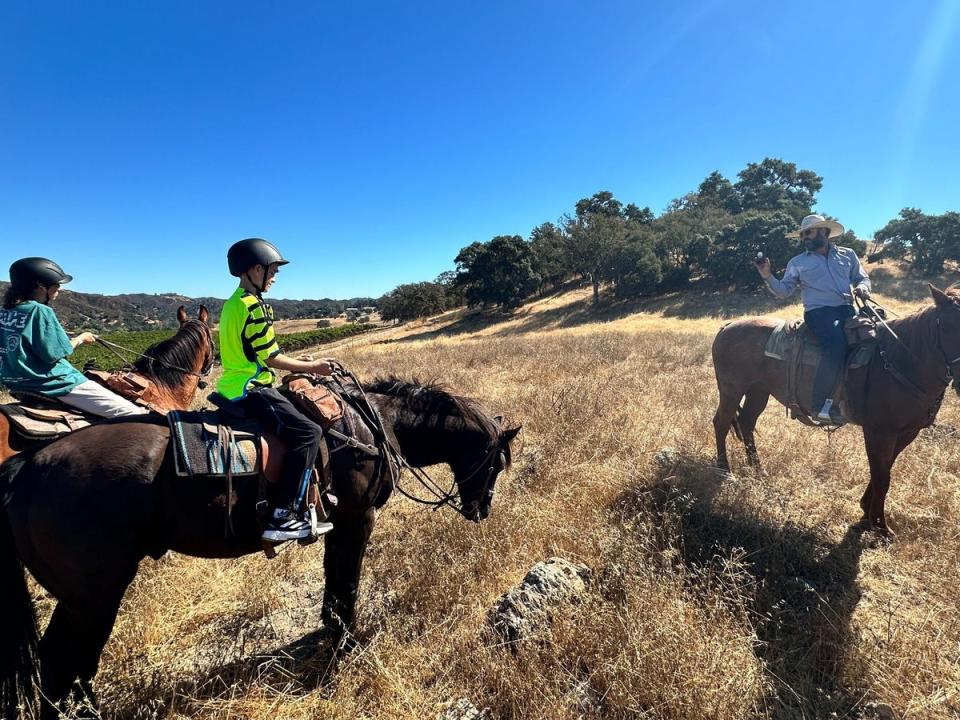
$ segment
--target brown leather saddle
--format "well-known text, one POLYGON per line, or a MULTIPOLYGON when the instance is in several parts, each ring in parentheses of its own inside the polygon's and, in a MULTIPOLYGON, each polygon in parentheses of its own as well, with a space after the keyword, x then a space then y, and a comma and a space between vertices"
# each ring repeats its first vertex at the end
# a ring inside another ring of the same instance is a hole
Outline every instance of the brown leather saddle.
MULTIPOLYGON (((820 343, 807 324, 801 318, 790 322, 781 321, 772 332, 764 350, 766 356, 783 361, 784 365, 787 406, 789 416, 811 426, 820 426, 811 416, 810 401, 815 373, 821 357, 820 343)), ((847 360, 834 394, 835 403, 847 418, 857 417, 856 409, 850 406, 849 384, 851 380, 851 372, 864 367, 870 363, 876 351, 877 335, 873 322, 860 315, 847 319, 844 329, 847 340, 847 360)))
MULTIPOLYGON (((0 404, 0 412, 8 418, 12 430, 28 441, 53 440, 74 431, 102 421, 100 417, 85 413, 60 402, 55 398, 27 391, 10 391, 17 403, 0 404)), ((150 380, 128 370, 108 372, 92 369, 85 372, 86 377, 136 404, 155 410, 144 398, 153 385, 150 380)))
POLYGON ((53 440, 76 430, 93 424, 101 419, 65 405, 52 398, 24 391, 15 391, 10 394, 19 402, 0 405, 0 412, 7 417, 12 431, 28 440, 53 440))

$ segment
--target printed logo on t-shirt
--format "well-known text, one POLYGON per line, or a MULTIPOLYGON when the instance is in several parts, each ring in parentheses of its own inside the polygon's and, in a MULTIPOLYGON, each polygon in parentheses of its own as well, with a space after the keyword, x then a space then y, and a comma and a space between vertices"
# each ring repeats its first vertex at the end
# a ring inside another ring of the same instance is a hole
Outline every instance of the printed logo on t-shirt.
POLYGON ((28 318, 28 314, 12 310, 0 310, 0 327, 8 329, 22 330, 25 326, 28 318))
POLYGON ((11 335, 7 340, 6 346, 2 348, 2 352, 16 353, 19 348, 21 339, 20 335, 11 335))

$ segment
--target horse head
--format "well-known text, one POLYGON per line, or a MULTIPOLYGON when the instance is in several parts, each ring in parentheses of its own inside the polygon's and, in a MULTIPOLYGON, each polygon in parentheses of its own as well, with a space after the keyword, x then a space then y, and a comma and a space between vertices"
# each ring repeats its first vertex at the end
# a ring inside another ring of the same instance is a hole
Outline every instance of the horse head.
POLYGON ((502 416, 496 416, 491 422, 493 433, 489 427, 482 437, 477 433, 476 437, 483 438, 482 444, 476 444, 471 451, 462 453, 460 461, 453 466, 455 479, 460 497, 461 513, 468 519, 478 523, 489 516, 495 492, 496 483, 500 473, 509 468, 512 462, 512 454, 511 443, 521 430, 521 426, 503 430, 502 416))
POLYGON ((178 307, 177 318, 180 327, 175 335, 152 345, 145 350, 142 356, 134 365, 134 369, 153 380, 160 394, 155 403, 161 407, 186 409, 198 389, 206 386, 204 379, 211 371, 216 357, 216 352, 211 329, 208 323, 209 315, 207 308, 201 304, 197 318, 189 318, 184 306, 178 307))
POLYGON ((400 380, 394 376, 377 380, 365 386, 367 391, 381 396, 378 407, 385 422, 392 426, 405 459, 410 466, 418 468, 445 463, 452 469, 456 491, 444 491, 431 480, 421 478, 421 484, 435 499, 417 499, 427 504, 449 504, 470 520, 478 522, 489 515, 497 480, 500 474, 510 466, 512 458, 511 443, 520 431, 520 426, 504 429, 502 416, 492 417, 474 400, 456 395, 439 384, 400 380))
POLYGON ((955 391, 960 395, 960 290, 950 287, 946 291, 942 291, 930 284, 930 290, 933 297, 936 309, 936 343, 939 350, 942 354, 955 391))

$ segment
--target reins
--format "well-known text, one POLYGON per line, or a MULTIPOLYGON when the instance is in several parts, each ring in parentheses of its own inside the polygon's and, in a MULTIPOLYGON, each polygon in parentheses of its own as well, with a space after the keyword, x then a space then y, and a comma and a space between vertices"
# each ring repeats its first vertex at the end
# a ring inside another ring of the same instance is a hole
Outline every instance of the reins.
POLYGON ((206 324, 198 320, 192 320, 188 322, 201 324, 210 348, 210 355, 202 370, 198 372, 181 367, 157 357, 144 354, 100 337, 96 337, 96 342, 104 347, 126 365, 130 365, 130 360, 122 355, 117 350, 121 350, 137 358, 143 358, 167 368, 191 376, 196 377, 202 381, 197 385, 203 390, 202 380, 211 372, 214 362, 215 354, 212 333, 206 324))
MULTIPOLYGON (((896 343, 907 352, 909 356, 915 360, 920 360, 917 354, 908 346, 904 343, 893 329, 889 327, 884 318, 888 311, 883 307, 871 299, 860 300, 860 307, 868 312, 877 325, 883 328, 896 343), (883 316, 877 310, 882 312, 883 316)), ((951 361, 942 344, 942 328, 939 317, 937 317, 937 335, 936 344, 947 365, 946 377, 936 379, 943 389, 938 393, 928 411, 931 421, 939 409, 946 387, 950 384, 953 366, 960 362, 960 356, 951 361)), ((878 353, 884 370, 910 391, 921 397, 930 393, 922 389, 901 371, 883 348, 878 348, 878 353)))
MULTIPOLYGON (((347 399, 365 422, 374 430, 378 441, 385 447, 396 463, 399 471, 395 488, 404 497, 416 503, 430 507, 435 511, 444 506, 448 506, 467 519, 472 519, 465 511, 458 499, 457 481, 455 476, 446 490, 423 469, 412 466, 386 433, 379 413, 374 409, 361 384, 354 374, 336 362, 333 375, 342 390, 341 396, 347 399), (405 489, 400 482, 404 470, 408 471, 426 492, 433 496, 433 499, 421 497, 405 489), (339 376, 349 378, 357 389, 360 401, 346 389, 339 376)), ((491 463, 483 492, 488 492, 490 479, 495 469, 492 460, 500 447, 494 442, 490 449, 462 482, 469 482, 486 464, 491 463)), ((350 439, 343 438, 349 444, 350 439)), ((388 462, 391 458, 382 458, 388 462)), ((332 429, 327 433, 333 433, 332 429)))

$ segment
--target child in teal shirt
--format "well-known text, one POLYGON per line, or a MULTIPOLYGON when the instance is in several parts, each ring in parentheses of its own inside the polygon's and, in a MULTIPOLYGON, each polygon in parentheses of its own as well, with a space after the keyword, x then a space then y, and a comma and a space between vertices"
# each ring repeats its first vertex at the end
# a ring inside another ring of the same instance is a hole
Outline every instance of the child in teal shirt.
POLYGON ((93 333, 85 332, 70 340, 49 304, 59 293, 60 286, 72 280, 57 264, 44 258, 25 258, 14 262, 10 269, 11 286, 7 291, 0 314, 0 382, 12 391, 27 391, 49 397, 88 413, 104 417, 143 414, 147 411, 88 379, 69 363, 66 359, 79 344, 96 342, 93 333))

